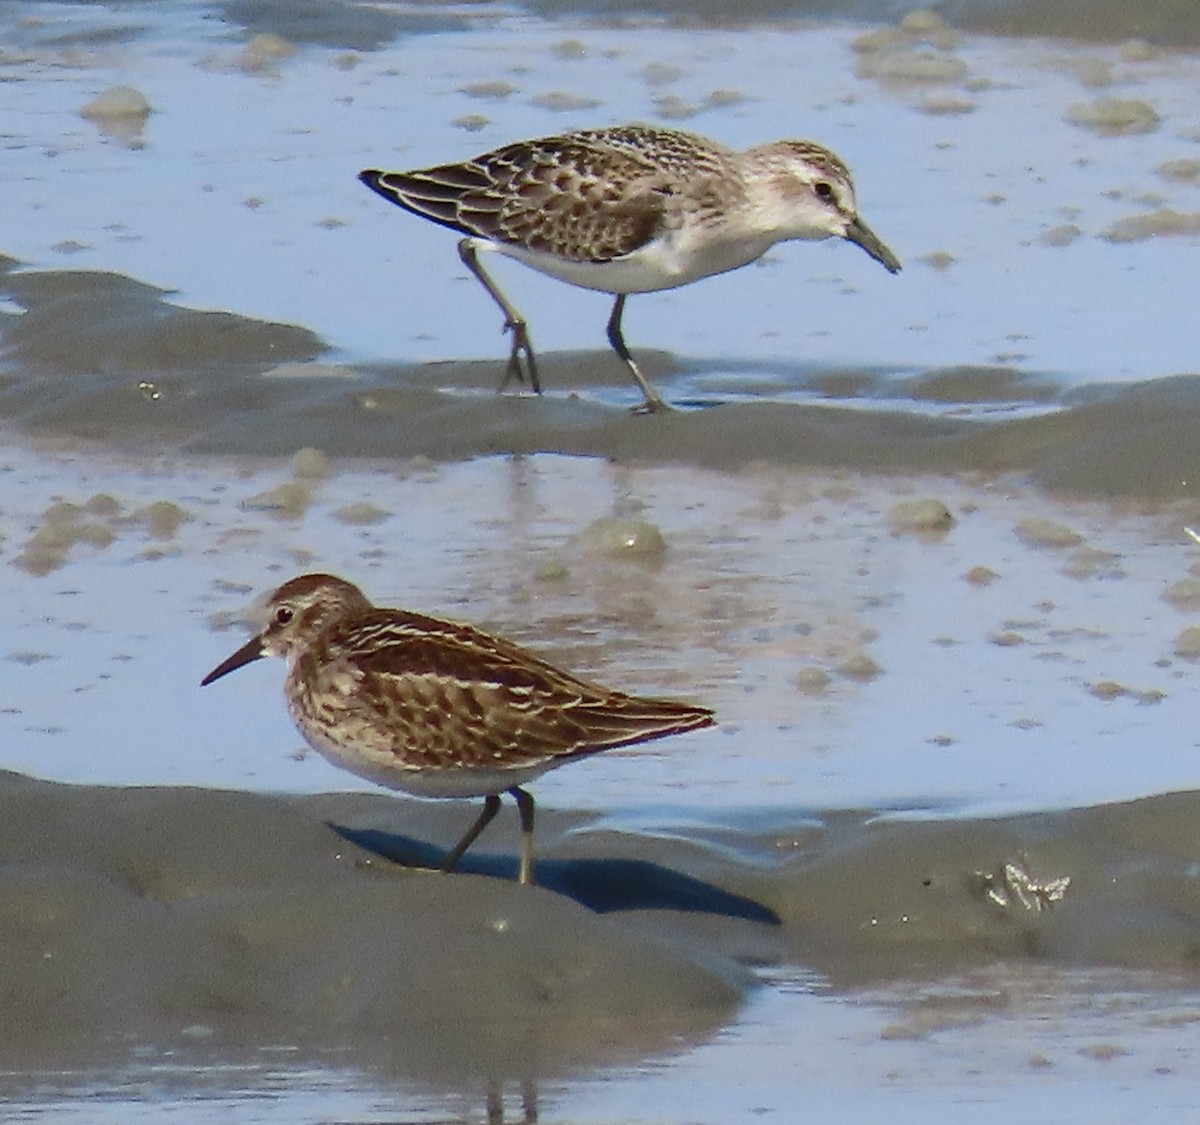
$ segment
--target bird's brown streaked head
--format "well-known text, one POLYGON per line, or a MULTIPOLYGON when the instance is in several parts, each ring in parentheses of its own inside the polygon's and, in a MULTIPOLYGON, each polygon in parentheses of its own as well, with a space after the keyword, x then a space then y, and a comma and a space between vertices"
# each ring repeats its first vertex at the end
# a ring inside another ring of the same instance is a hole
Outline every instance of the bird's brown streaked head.
POLYGON ((266 656, 286 657, 295 647, 307 645, 332 622, 352 613, 372 609, 372 604, 356 586, 338 577, 326 574, 305 574, 292 579, 282 585, 267 598, 263 610, 266 620, 265 627, 204 677, 200 686, 205 686, 249 663, 266 656))

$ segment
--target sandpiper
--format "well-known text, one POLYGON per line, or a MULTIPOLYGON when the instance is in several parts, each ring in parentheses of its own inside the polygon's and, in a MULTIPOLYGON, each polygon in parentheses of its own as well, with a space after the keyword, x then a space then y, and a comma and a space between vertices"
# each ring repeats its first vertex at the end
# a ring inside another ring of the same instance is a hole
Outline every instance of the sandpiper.
POLYGON ((638 412, 665 410, 665 402, 645 379, 627 348, 620 325, 627 295, 673 288, 749 264, 784 239, 821 240, 835 236, 856 243, 892 273, 900 271, 901 262, 858 216, 853 182, 847 166, 830 150, 807 141, 781 140, 738 152, 698 135, 645 125, 626 125, 517 142, 463 162, 404 172, 363 170, 359 180, 387 200, 464 235, 458 245, 460 257, 502 311, 513 342, 501 390, 514 378, 541 389, 528 326, 478 261, 478 250, 494 250, 560 280, 616 296, 607 326, 608 339, 645 396, 638 412))
POLYGON ((597 752, 713 725, 712 711, 673 700, 635 697, 594 684, 557 668, 515 644, 470 626, 402 610, 375 607, 354 584, 326 574, 307 574, 285 582, 268 598, 266 627, 202 680, 202 686, 268 654, 287 660, 285 691, 290 715, 308 743, 331 762, 383 786, 426 797, 485 797, 484 807, 477 820, 447 856, 440 869, 450 872, 499 810, 501 792, 509 792, 517 803, 523 835, 518 881, 532 883, 534 799, 522 786, 546 771, 597 752))

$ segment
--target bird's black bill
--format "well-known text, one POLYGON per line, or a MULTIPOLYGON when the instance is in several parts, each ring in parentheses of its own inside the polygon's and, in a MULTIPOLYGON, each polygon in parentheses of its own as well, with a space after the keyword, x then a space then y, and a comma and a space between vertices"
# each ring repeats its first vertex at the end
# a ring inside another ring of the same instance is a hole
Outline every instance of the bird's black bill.
POLYGON ((256 636, 235 652, 206 675, 201 682, 201 686, 205 686, 247 664, 265 656, 262 643, 261 637, 256 636))
POLYGON ((856 217, 847 226, 844 237, 848 240, 858 245, 872 257, 879 262, 891 273, 899 273, 902 267, 899 260, 862 220, 856 217))

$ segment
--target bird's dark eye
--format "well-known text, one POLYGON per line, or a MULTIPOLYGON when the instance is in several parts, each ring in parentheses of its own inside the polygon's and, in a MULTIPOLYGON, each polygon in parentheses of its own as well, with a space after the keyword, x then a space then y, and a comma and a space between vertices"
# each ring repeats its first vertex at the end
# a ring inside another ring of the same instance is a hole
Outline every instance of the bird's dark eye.
POLYGON ((813 189, 818 198, 826 202, 833 201, 835 197, 834 189, 831 184, 825 181, 819 181, 814 184, 813 189))
POLYGON ((287 625, 294 618, 294 612, 291 607, 282 606, 275 612, 275 622, 279 625, 287 625))

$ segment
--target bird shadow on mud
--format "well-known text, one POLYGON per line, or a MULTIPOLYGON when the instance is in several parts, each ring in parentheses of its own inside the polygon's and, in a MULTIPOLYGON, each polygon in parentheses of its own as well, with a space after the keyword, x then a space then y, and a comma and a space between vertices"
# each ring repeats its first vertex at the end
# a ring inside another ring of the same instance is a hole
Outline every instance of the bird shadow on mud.
MULTIPOLYGON (((570 898, 598 914, 638 910, 662 910, 716 915, 775 926, 782 924, 775 912, 757 901, 724 890, 712 884, 649 861, 619 858, 581 858, 558 860, 538 859, 535 866, 536 885, 570 898)), ((403 868, 437 870, 448 853, 426 842, 376 829, 357 829, 327 821, 328 826, 340 837, 369 852, 403 868)), ((515 881, 518 867, 517 857, 468 853, 459 862, 455 871, 515 881)))

